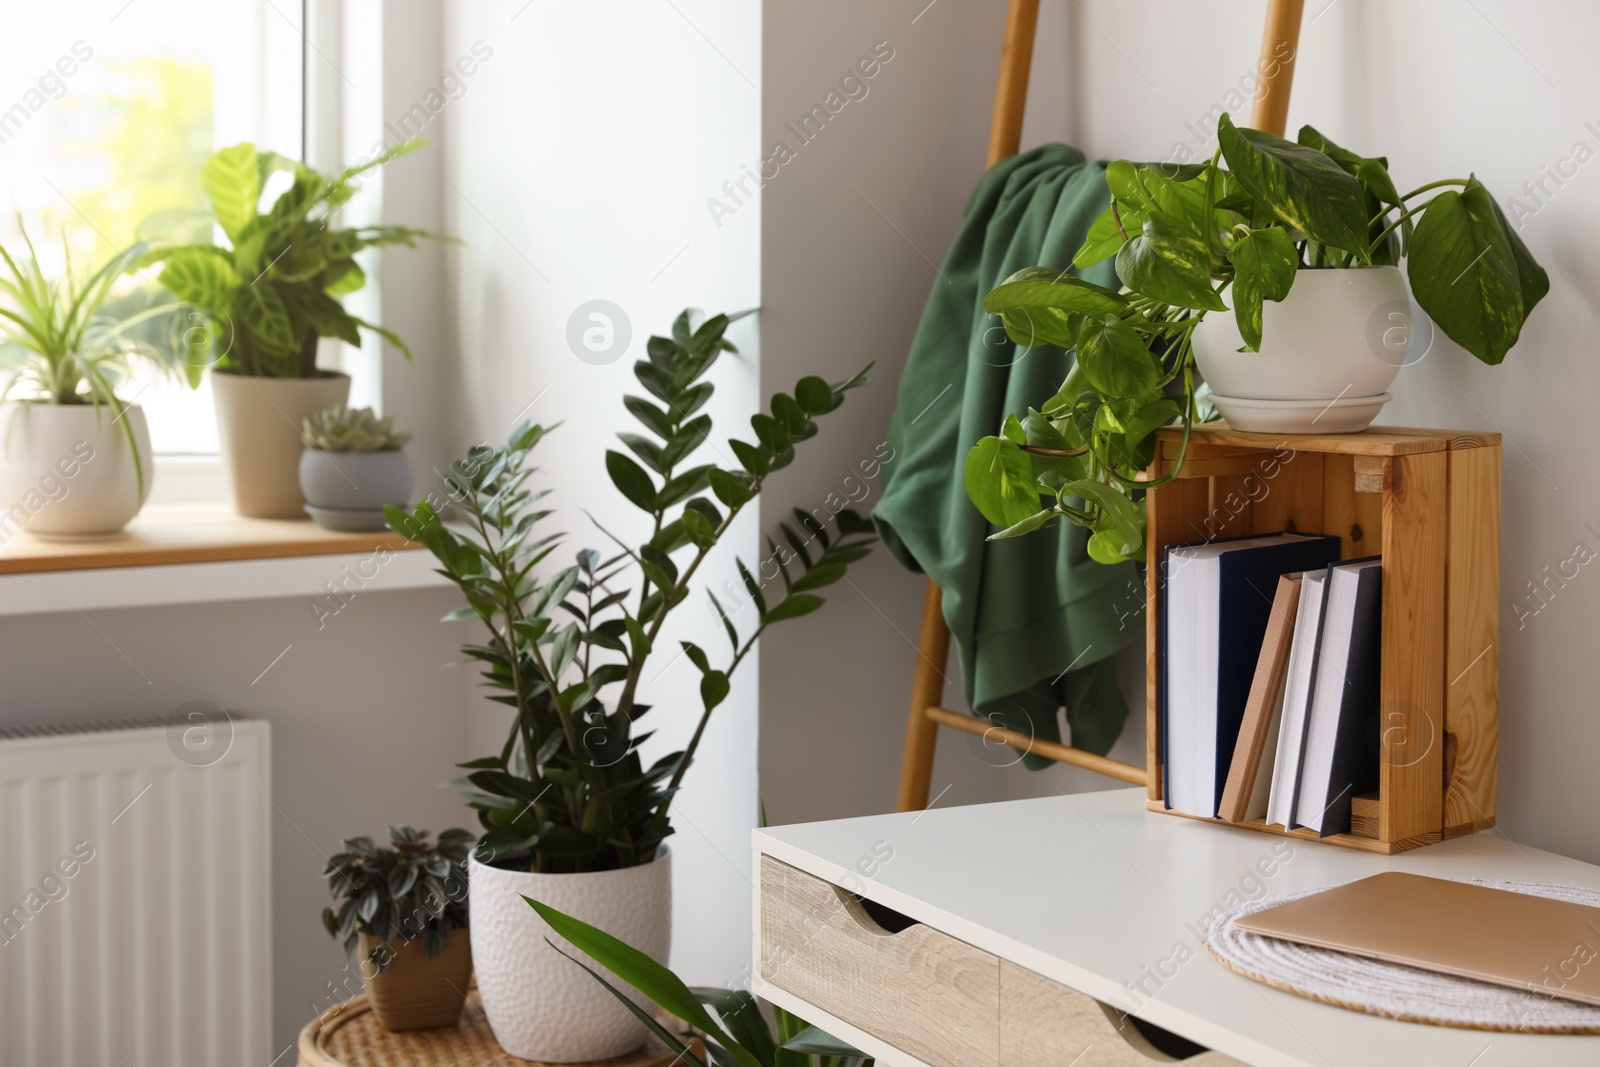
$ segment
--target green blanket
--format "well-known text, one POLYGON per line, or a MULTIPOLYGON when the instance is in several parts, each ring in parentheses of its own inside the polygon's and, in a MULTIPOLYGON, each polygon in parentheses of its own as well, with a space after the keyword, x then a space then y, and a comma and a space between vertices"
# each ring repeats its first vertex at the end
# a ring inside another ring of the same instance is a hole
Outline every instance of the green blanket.
MULTIPOLYGON (((1108 199, 1103 164, 1089 164, 1075 148, 1053 143, 1000 162, 983 177, 969 201, 962 226, 928 300, 902 376, 889 436, 895 457, 873 517, 886 546, 907 567, 927 573, 943 590, 943 614, 958 648, 967 704, 994 722, 1044 740, 1058 741, 1057 709, 1065 706, 1073 746, 1104 755, 1119 736, 1128 711, 1109 660, 1141 627, 1142 591, 1132 564, 1102 566, 1086 556, 1087 530, 1065 523, 1018 538, 986 543, 990 528, 966 495, 962 477, 968 448, 983 436, 997 433, 1007 413, 1022 414, 1056 393, 1071 363, 1061 349, 1015 347, 981 304, 986 293, 1012 272, 1031 265, 1066 266, 1108 199)), ((1101 285, 1118 285, 1109 260, 1082 273, 1101 285)))

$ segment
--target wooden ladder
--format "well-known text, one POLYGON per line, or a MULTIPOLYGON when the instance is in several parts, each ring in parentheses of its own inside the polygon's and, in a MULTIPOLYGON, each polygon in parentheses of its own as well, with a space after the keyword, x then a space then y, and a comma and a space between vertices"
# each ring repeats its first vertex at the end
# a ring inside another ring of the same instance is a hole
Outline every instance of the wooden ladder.
MULTIPOLYGON (((939 726, 945 726, 983 737, 987 741, 1081 767, 1137 785, 1147 785, 1147 770, 1063 744, 1038 740, 974 716, 940 707, 950 636, 941 611, 941 589, 928 580, 912 689, 897 807, 900 811, 921 810, 927 806, 939 726)), ((1004 39, 988 154, 989 167, 1019 150, 1040 0, 1010 0, 1004 39)), ((1249 125, 1281 136, 1285 128, 1304 0, 1269 0, 1258 65, 1258 84, 1249 125), (1290 59, 1278 58, 1286 44, 1290 59)))

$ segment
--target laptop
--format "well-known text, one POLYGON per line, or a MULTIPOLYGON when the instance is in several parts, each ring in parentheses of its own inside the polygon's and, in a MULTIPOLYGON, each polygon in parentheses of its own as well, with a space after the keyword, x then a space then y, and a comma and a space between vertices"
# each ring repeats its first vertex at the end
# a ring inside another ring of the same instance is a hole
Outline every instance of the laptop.
POLYGON ((1234 921, 1238 929, 1295 942, 1600 1006, 1600 908, 1450 880, 1390 871, 1271 907, 1234 921))

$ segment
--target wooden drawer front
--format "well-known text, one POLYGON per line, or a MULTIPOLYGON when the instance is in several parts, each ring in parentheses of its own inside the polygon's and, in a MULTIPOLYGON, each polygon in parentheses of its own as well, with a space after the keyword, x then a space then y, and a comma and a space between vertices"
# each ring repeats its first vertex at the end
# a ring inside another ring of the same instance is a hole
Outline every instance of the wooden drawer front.
MULTIPOLYGON (((1178 1062, 1153 1047, 1128 1020, 1091 997, 1007 961, 1000 962, 1001 1019, 1000 1067, 1149 1067, 1154 1064, 1178 1062)), ((1181 1061, 1185 1067, 1245 1067, 1239 1062, 1212 1050, 1181 1061)))
POLYGON ((876 1036, 933 1067, 999 1067, 1000 959, 921 924, 892 934, 879 927, 858 902, 826 882, 765 856, 761 857, 761 975, 764 980, 876 1036))

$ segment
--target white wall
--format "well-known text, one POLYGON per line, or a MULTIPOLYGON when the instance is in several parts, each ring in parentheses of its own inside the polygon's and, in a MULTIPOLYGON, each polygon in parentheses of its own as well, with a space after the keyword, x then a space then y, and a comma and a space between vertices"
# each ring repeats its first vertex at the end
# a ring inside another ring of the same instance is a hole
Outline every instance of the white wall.
MULTIPOLYGON (((323 929, 319 913, 331 900, 320 871, 343 837, 382 834, 392 822, 435 831, 472 823, 469 812, 439 784, 455 776, 454 763, 469 757, 463 708, 468 669, 454 664, 458 633, 436 621, 458 601, 448 589, 406 592, 357 592, 338 613, 320 620, 308 600, 288 598, 230 603, 0 617, 4 691, 0 695, 0 724, 86 721, 167 713, 196 700, 272 722, 273 742, 272 881, 274 1044, 261 1063, 285 1048, 317 1011, 360 990, 340 947, 323 929)), ((6 870, 3 899, 18 899, 33 871, 6 870)), ((126 875, 108 867, 92 876, 118 880, 126 875)), ((330 564, 329 581, 342 577, 330 564)))
MULTIPOLYGON (((1504 432, 1500 825, 1510 837, 1595 860, 1595 778, 1588 767, 1600 741, 1600 722, 1587 709, 1596 678, 1584 642, 1600 620, 1600 584, 1587 567, 1534 600, 1525 585, 1573 557, 1578 543, 1600 553, 1600 501, 1592 465, 1596 368, 1587 357, 1600 309, 1593 297, 1600 274, 1600 163, 1561 164, 1567 175, 1532 198, 1522 187, 1565 158, 1600 154, 1600 77, 1586 51, 1600 29, 1600 9, 1573 0, 1538 4, 1315 0, 1308 5, 1288 127, 1308 122, 1357 151, 1388 154, 1401 189, 1474 170, 1510 212, 1514 195, 1529 209, 1520 233, 1551 274, 1552 289, 1503 367, 1487 368, 1441 337, 1424 360, 1402 373, 1383 419, 1393 424, 1490 429, 1504 432)), ((769 32, 767 131, 824 87, 845 58, 877 35, 894 40, 899 54, 861 105, 854 104, 764 192, 765 371, 810 359, 844 367, 868 350, 881 360, 864 425, 821 439, 806 461, 811 492, 826 491, 827 474, 877 438, 932 270, 908 243, 937 262, 957 226, 960 204, 981 170, 1003 7, 938 3, 911 26, 921 2, 860 10, 841 3, 784 14, 785 5, 768 5, 769 32), (848 175, 906 235, 895 234, 842 179, 848 175)), ((1255 65, 1266 4, 1215 1, 1177 6, 1153 0, 1044 0, 1024 145, 1062 139, 1099 158, 1163 158, 1182 145, 1209 155, 1215 110, 1255 65)), ((857 612, 828 612, 766 642, 763 676, 763 792, 783 821, 886 809, 892 802, 921 585, 878 562, 857 580, 883 613, 857 602, 857 612), (828 687, 796 688, 804 669, 829 662, 828 687)), ((1041 775, 986 769, 981 751, 946 733, 934 782, 948 803, 1113 784, 1063 767, 1041 775)), ((1116 753, 1142 763, 1137 722, 1116 753)), ((1138 699, 1138 665, 1129 656, 1124 687, 1138 699)))
MULTIPOLYGON (((572 549, 610 545, 578 509, 587 508, 610 529, 641 540, 649 528, 609 484, 603 454, 633 421, 621 404, 624 392, 642 392, 631 373, 651 333, 666 333, 679 309, 693 305, 713 312, 751 307, 759 301, 756 219, 752 211, 716 232, 703 201, 754 154, 761 64, 758 10, 729 0, 552 5, 516 3, 455 3, 447 5, 443 52, 453 58, 481 39, 495 52, 445 122, 445 225, 466 242, 448 257, 467 407, 463 424, 472 439, 502 439, 519 419, 565 423, 542 447, 539 460, 572 549), (568 320, 581 304, 599 299, 617 304, 631 323, 631 346, 609 365, 582 362, 567 345, 568 320)), ((675 968, 696 983, 738 983, 748 958, 750 899, 748 833, 756 821, 756 657, 741 667, 728 702, 720 707, 674 808, 675 968)), ((728 644, 702 594, 682 606, 646 676, 644 699, 653 704, 651 754, 684 744, 699 713, 698 674, 686 659, 673 659, 678 639, 692 639, 719 657, 728 644)), ((757 401, 757 325, 746 319, 728 334, 742 350, 714 368, 713 445, 738 430, 757 401)), ((752 511, 702 571, 712 586, 734 577, 733 552, 753 559, 757 537, 752 511)), ((495 710, 482 709, 477 744, 487 752, 504 738, 495 710)))

